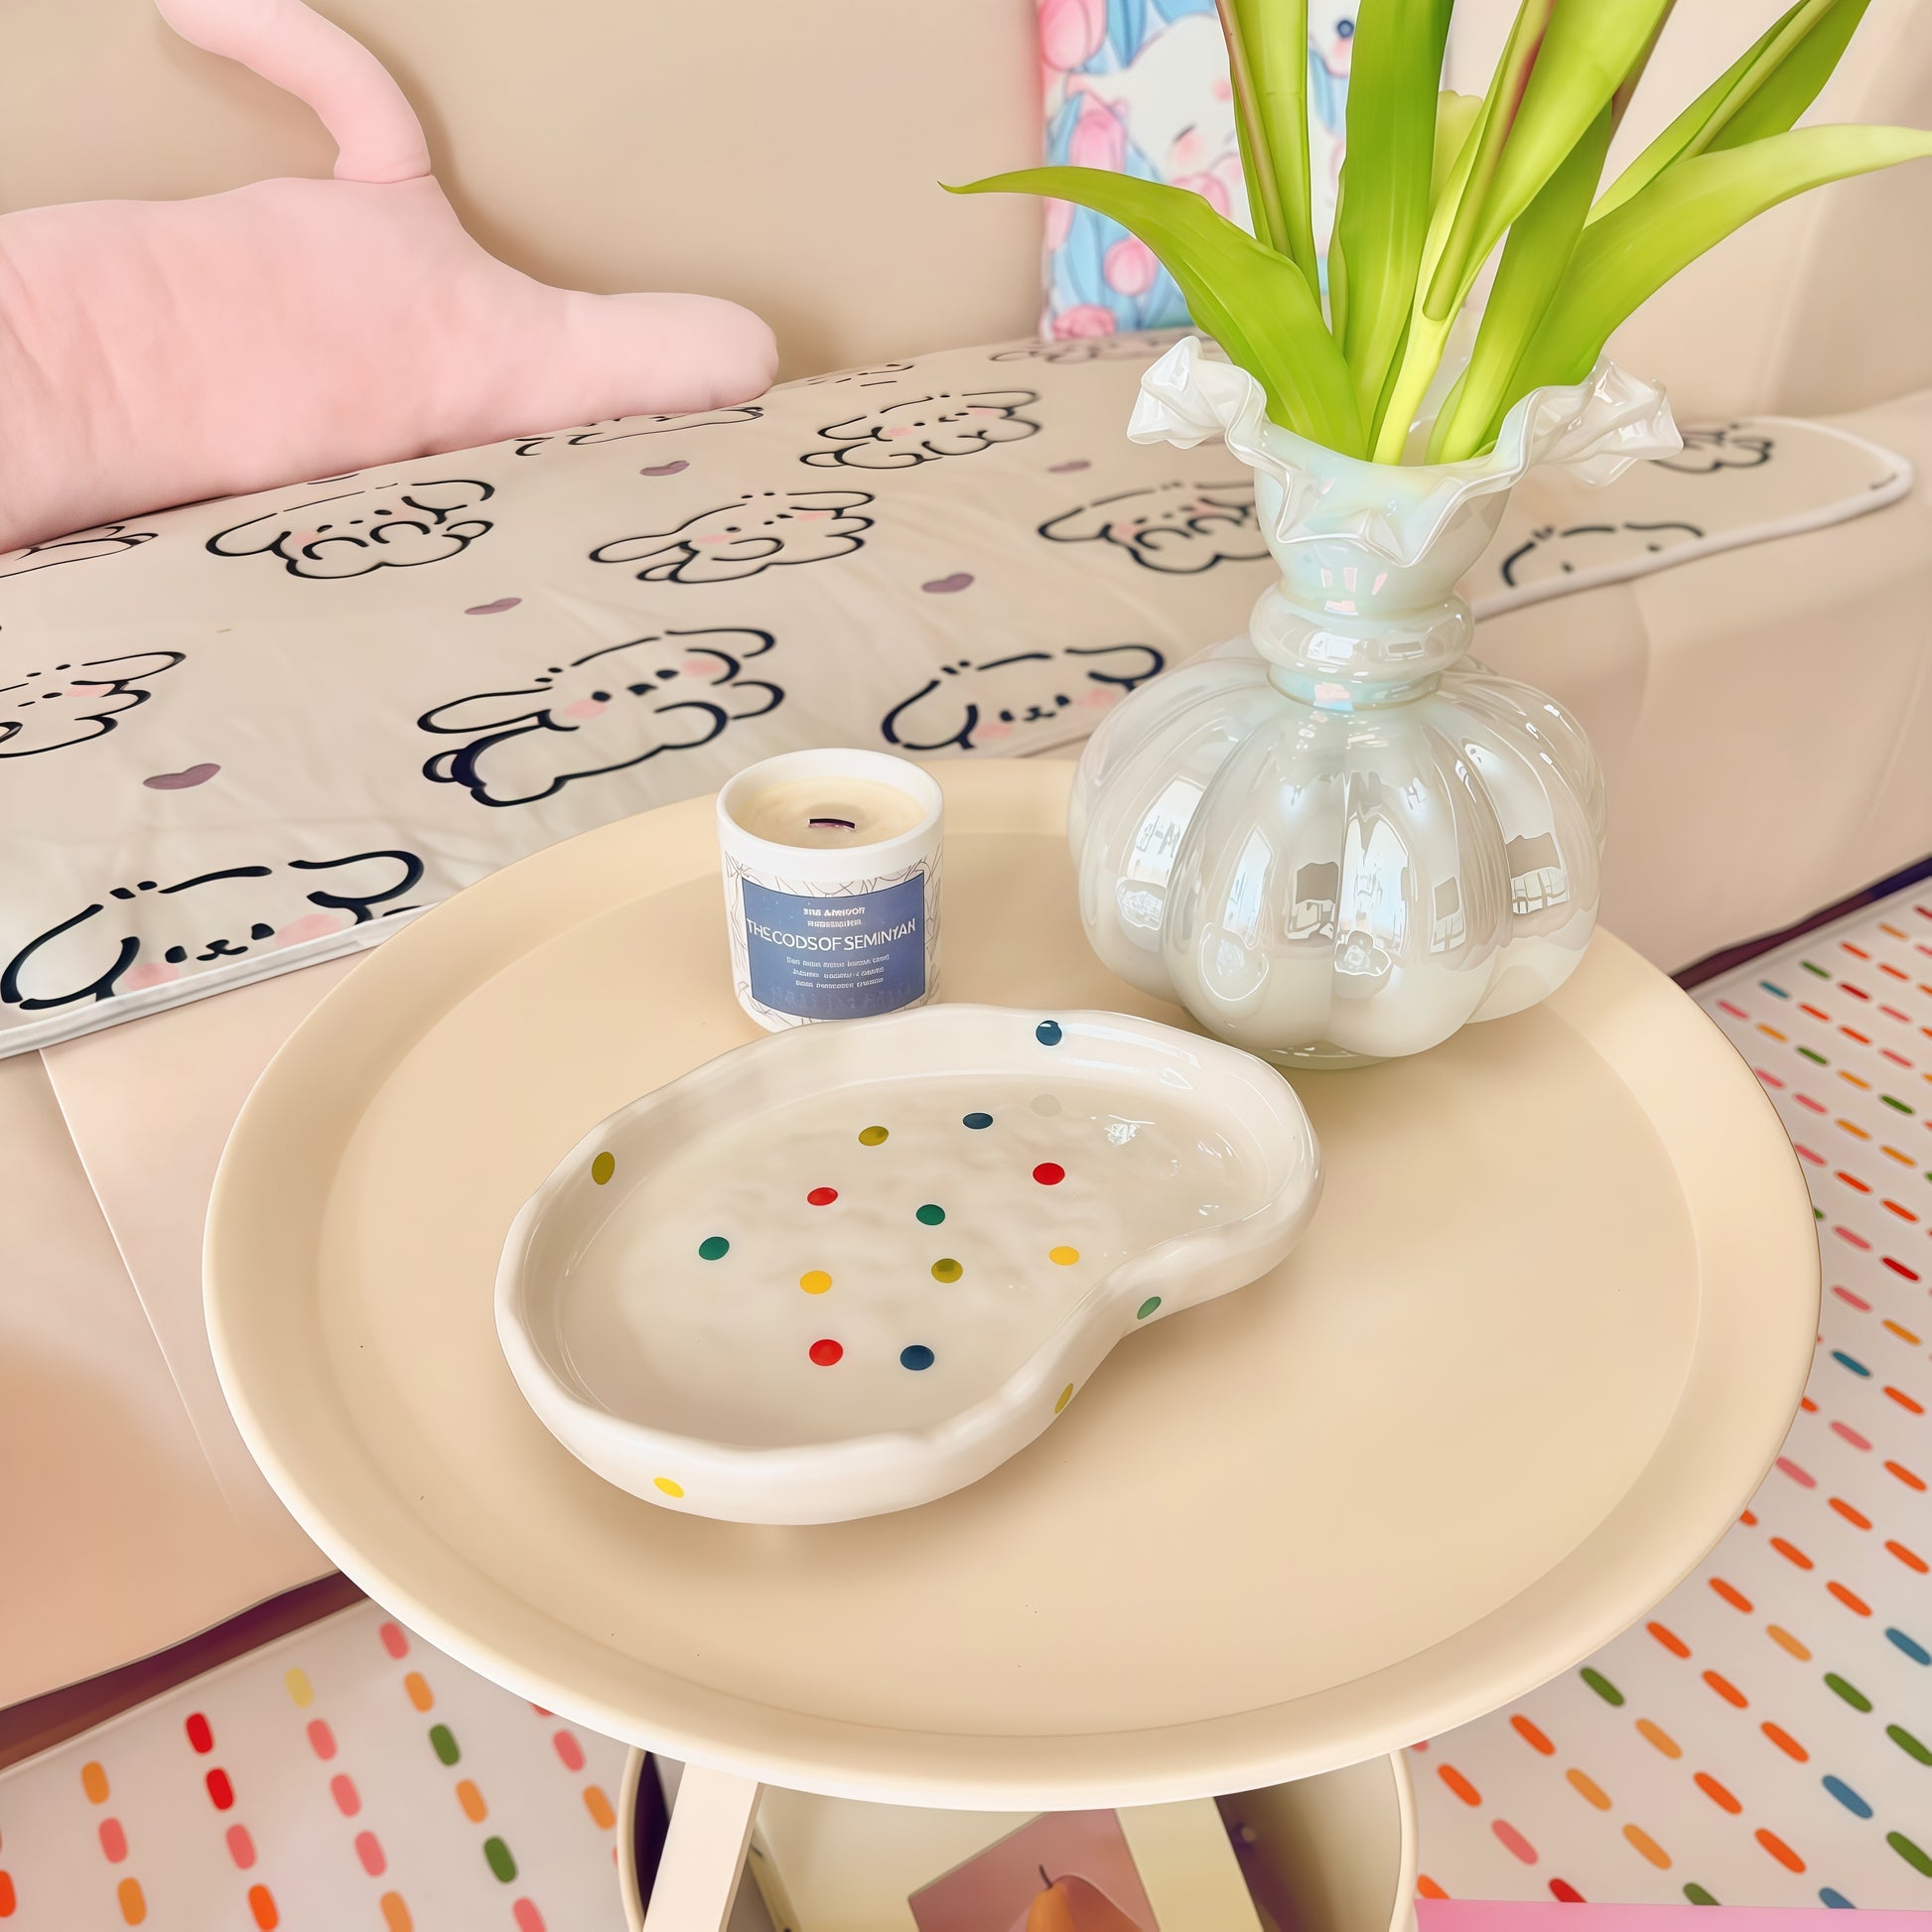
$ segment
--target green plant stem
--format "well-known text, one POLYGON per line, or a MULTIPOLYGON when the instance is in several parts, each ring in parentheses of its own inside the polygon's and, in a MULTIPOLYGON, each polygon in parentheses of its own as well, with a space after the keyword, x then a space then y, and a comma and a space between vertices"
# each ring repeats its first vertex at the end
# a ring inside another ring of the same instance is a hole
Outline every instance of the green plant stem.
POLYGON ((1363 416, 1371 416, 1385 388, 1408 321, 1430 218, 1437 98, 1449 15, 1439 0, 1361 0, 1353 49, 1342 196, 1336 211, 1336 240, 1344 252, 1348 278, 1345 309, 1339 329, 1363 416))
POLYGON ((1230 85, 1236 109, 1235 119, 1241 161, 1255 235, 1280 254, 1289 252, 1288 232, 1265 123, 1261 115, 1255 76, 1237 0, 1215 0, 1228 55, 1230 85))
POLYGON ((1444 90, 1438 94, 1431 187, 1431 210, 1440 203, 1444 189, 1481 113, 1482 97, 1444 90))
POLYGON ((1431 318, 1419 307, 1411 315, 1407 343, 1381 407, 1371 451, 1371 460, 1383 463, 1403 462, 1411 427, 1439 367, 1454 323, 1454 317, 1431 318))
POLYGON ((1484 98, 1475 147, 1458 194, 1454 213, 1427 285, 1424 308, 1428 318, 1439 321, 1454 312, 1490 184, 1500 164, 1503 149, 1528 88, 1539 48, 1555 10, 1556 0, 1523 0, 1484 98))
POLYGON ((1312 234, 1311 192, 1308 127, 1308 47, 1307 0, 1227 0, 1239 25, 1254 87, 1256 124, 1268 157, 1280 212, 1282 238, 1275 249, 1295 262, 1318 302, 1320 271, 1312 234))
POLYGON ((1437 419, 1428 452, 1429 462, 1456 462, 1476 454, 1493 436, 1491 425, 1527 345, 1559 287, 1583 229, 1612 134, 1613 105, 1605 105, 1579 144, 1511 227, 1469 362, 1437 419))

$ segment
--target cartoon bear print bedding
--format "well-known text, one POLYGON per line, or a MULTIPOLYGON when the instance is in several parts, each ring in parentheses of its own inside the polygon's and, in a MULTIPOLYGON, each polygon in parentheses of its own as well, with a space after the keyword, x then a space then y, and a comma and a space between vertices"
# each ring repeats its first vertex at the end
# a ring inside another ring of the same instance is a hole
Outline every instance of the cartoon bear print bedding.
MULTIPOLYGON (((714 787, 747 762, 792 748, 845 743, 930 758, 1026 756, 1082 739, 1111 705, 1194 651, 1237 632, 1272 574, 1246 471, 1220 451, 1135 447, 1123 435, 1141 373, 1178 331, 942 351, 791 383, 737 409, 588 424, 81 531, 0 559, 0 1055, 372 943, 469 883, 555 840, 714 787)), ((1484 608, 1702 553, 1792 485, 1870 497, 1874 453, 1804 425, 1745 423, 1689 436, 1679 475, 1640 466, 1612 505, 1525 486, 1471 586, 1484 608)))
POLYGON ((468 883, 554 840, 713 787, 746 762, 802 745, 866 744, 921 757, 1010 755, 1065 745, 1160 668, 1240 627, 1266 577, 1244 472, 1128 444, 1122 433, 1140 374, 1173 333, 1089 345, 1005 345, 889 361, 788 385, 743 407, 536 431, 496 446, 158 513, 0 558, 0 1053, 17 1050, 373 941, 468 883))

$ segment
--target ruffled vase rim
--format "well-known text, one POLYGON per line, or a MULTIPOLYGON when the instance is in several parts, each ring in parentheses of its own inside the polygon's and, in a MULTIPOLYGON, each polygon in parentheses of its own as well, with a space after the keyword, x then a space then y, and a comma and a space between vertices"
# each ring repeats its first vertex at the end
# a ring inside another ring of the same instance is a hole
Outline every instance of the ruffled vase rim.
POLYGON ((1636 462, 1678 452, 1683 445, 1663 389, 1602 356, 1584 383, 1537 388, 1512 405, 1490 452, 1450 465, 1396 465, 1351 457, 1307 439, 1268 419, 1262 386, 1249 371, 1205 355, 1200 338, 1189 336, 1173 345, 1143 375, 1127 433, 1132 442, 1188 448, 1221 439, 1235 457, 1280 487, 1280 504, 1264 534, 1273 549, 1337 539, 1357 544, 1392 566, 1413 567, 1425 558, 1458 512, 1482 497, 1509 490, 1531 469, 1547 465, 1567 469, 1587 484, 1607 484, 1636 462))

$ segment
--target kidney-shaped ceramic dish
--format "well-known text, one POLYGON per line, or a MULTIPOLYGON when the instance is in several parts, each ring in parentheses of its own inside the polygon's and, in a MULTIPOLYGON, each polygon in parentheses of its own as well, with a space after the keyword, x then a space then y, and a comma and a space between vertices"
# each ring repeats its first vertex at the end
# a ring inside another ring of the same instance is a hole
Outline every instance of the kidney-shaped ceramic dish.
POLYGON ((1285 1257, 1311 1217, 1319 1190, 1317 1145, 1300 1102, 1280 1073, 1240 1050, 1151 1022, 1110 1013, 1043 1014, 984 1006, 947 1005, 774 1035, 724 1055, 614 1114, 580 1142, 523 1207, 505 1243, 496 1283, 497 1331, 517 1384, 547 1428, 586 1465, 631 1493, 675 1509, 736 1521, 794 1525, 838 1521, 914 1506, 977 1480, 1048 1428, 1118 1341, 1136 1329, 1255 1280, 1285 1257))

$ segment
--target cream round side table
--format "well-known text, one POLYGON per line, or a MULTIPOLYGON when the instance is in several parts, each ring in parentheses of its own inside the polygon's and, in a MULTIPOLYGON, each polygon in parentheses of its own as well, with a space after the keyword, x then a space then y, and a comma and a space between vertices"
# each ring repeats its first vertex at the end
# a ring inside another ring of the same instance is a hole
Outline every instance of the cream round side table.
MULTIPOLYGON (((207 1224, 206 1305, 222 1384, 251 1450, 306 1530, 368 1592, 457 1658, 553 1711, 691 1763, 652 1911, 652 1932, 722 1923, 761 1780, 879 1802, 1027 1810, 1144 1803, 1255 1788, 1360 1760, 1471 1719, 1573 1665, 1652 1605, 1718 1539, 1775 1454, 1810 1363, 1819 1282, 1813 1217, 1791 1149, 1747 1067, 1675 986, 1606 934, 1554 1001, 1401 1063, 1296 1079, 1323 1145, 1327 1191, 1310 1236, 1275 1276, 1124 1342, 1047 1435, 985 1480, 917 1511, 799 1531, 715 1524, 640 1502, 593 1477, 547 1435, 517 1395, 494 1338, 489 1288, 504 1228, 563 1148, 613 1108, 752 1035, 732 996, 708 799, 610 825, 500 872, 394 936, 317 1009, 264 1074, 226 1149, 207 1224)), ((942 997, 1178 1016, 1110 979, 1082 941, 1062 828, 1068 766, 1021 762, 942 766, 949 804, 942 997)))

